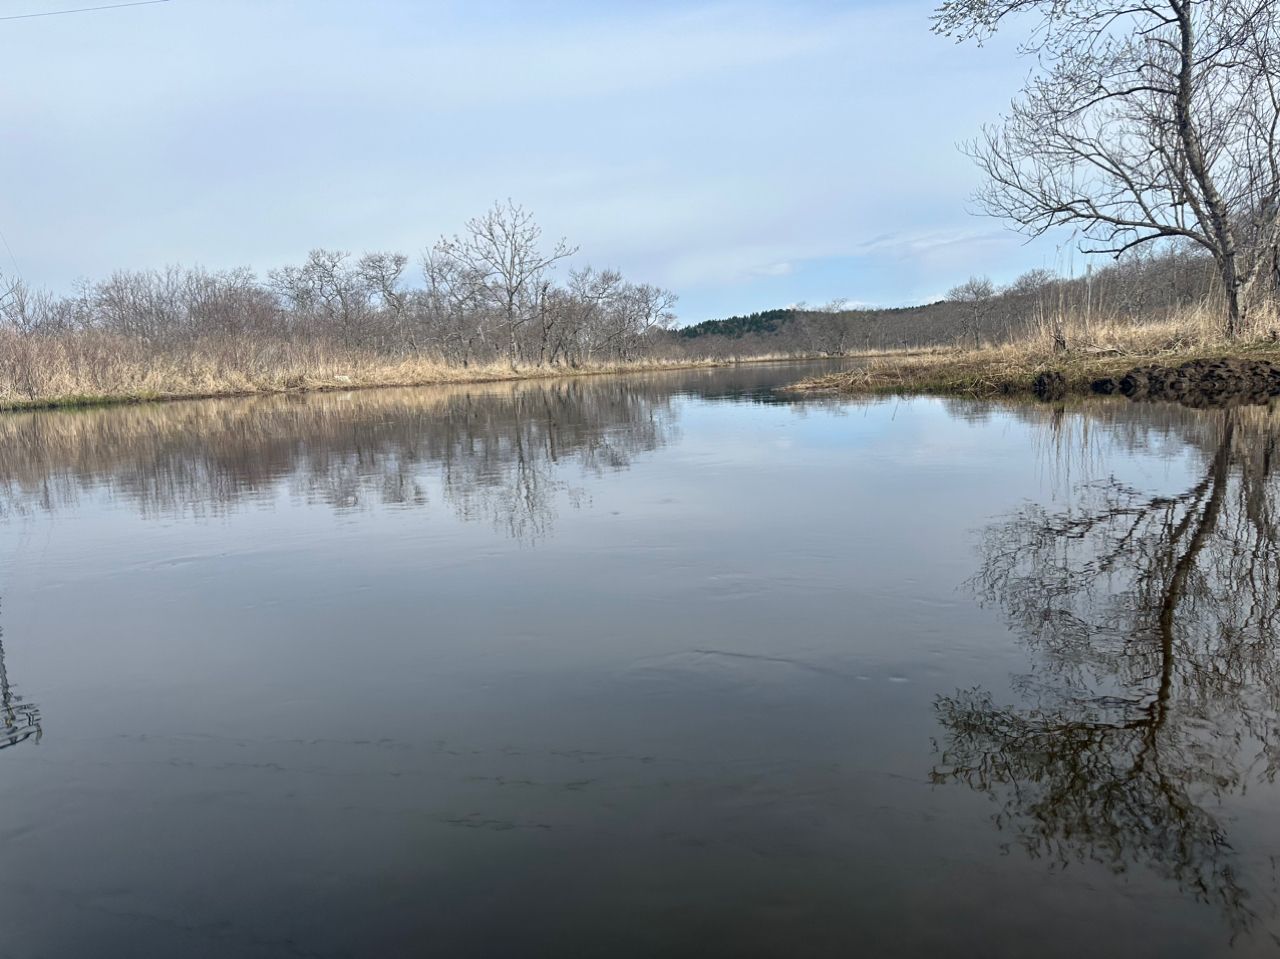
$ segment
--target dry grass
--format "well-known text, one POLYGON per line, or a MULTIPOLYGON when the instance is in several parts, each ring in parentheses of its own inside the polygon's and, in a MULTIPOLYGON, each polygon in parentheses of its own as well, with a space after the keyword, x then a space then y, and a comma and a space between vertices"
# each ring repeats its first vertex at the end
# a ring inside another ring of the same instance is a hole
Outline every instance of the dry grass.
POLYGON ((642 359, 634 362, 589 364, 570 369, 562 367, 512 367, 506 363, 462 366, 423 356, 387 357, 371 351, 338 347, 328 343, 224 339, 202 341, 177 349, 157 351, 136 340, 94 332, 38 338, 0 330, 0 409, 26 409, 159 400, 377 387, 490 382, 651 369, 670 369, 722 365, 736 361, 642 359))
POLYGON ((872 358, 859 369, 803 381, 791 389, 809 392, 886 393, 904 392, 985 395, 1029 393, 1038 374, 1051 370, 1064 374, 1070 391, 1087 392, 1094 379, 1117 376, 1140 364, 1175 366, 1190 360, 1227 355, 1280 360, 1280 314, 1271 306, 1253 311, 1246 330, 1230 340, 1222 332, 1218 312, 1204 307, 1182 309, 1161 321, 1138 325, 1118 318, 1095 318, 1087 324, 1082 316, 1066 316, 1056 323, 1046 319, 1033 325, 1010 343, 978 349, 947 349, 872 358))

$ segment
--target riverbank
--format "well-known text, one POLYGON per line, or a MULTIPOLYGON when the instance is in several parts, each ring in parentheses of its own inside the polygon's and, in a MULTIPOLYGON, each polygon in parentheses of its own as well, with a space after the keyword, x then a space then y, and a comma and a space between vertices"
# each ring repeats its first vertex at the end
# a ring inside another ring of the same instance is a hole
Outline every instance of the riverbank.
POLYGON ((1280 348, 1241 347, 1223 352, 1223 348, 1147 353, 1061 355, 1030 362, 1018 357, 1010 358, 1000 349, 977 350, 943 354, 875 358, 864 367, 835 374, 811 378, 784 389, 790 393, 839 393, 865 395, 908 393, 959 396, 1036 395, 1036 383, 1044 373, 1060 373, 1065 393, 1086 394, 1093 392, 1093 383, 1109 379, 1120 380, 1128 371, 1141 366, 1177 367, 1189 362, 1227 357, 1280 363, 1280 348))
POLYGON ((873 357, 860 367, 837 374, 807 379, 788 388, 791 393, 839 393, 862 395, 906 393, 967 396, 1035 395, 1045 373, 1051 376, 1058 392, 1088 395, 1099 381, 1119 380, 1136 367, 1152 366, 1175 368, 1191 362, 1229 358, 1280 363, 1280 342, 1275 331, 1274 315, 1259 315, 1245 333, 1231 340, 1223 336, 1209 318, 1199 311, 1184 313, 1164 323, 1140 326, 1099 322, 1090 325, 1074 322, 1029 331, 1027 336, 1010 343, 976 349, 949 349, 873 357))
POLYGON ((178 357, 161 355, 142 359, 103 351, 84 362, 82 357, 46 357, 0 352, 0 412, 95 407, 183 400, 381 388, 488 383, 634 372, 727 367, 745 363, 771 362, 794 357, 772 356, 720 359, 645 359, 628 362, 581 364, 575 367, 492 364, 455 365, 424 357, 390 359, 362 351, 334 349, 319 345, 286 344, 287 348, 228 356, 226 349, 187 352, 178 357))

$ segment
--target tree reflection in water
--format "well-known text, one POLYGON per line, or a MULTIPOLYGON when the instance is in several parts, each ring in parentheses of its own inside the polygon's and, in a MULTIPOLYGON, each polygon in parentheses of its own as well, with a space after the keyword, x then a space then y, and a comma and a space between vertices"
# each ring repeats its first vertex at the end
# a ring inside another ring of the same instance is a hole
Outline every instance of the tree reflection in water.
POLYGON ((1276 483, 1272 475, 1280 420, 1266 407, 1185 414, 1188 437, 1202 453, 1203 472, 1197 483, 1174 496, 1149 496, 1112 480, 1076 488, 1069 507, 1056 513, 1029 504, 983 531, 981 568, 970 584, 982 601, 1000 606, 1034 659, 1034 669, 1013 681, 1021 706, 1002 706, 980 688, 937 699, 936 710, 946 731, 933 783, 961 782, 988 794, 1001 805, 995 819, 1028 854, 1062 864, 1093 859, 1119 872, 1141 863, 1221 910, 1235 933, 1254 924, 1260 905, 1246 888, 1221 801, 1257 782, 1273 782, 1280 759, 1280 657, 1275 630, 1280 605, 1276 483))
POLYGON ((4 749, 33 738, 34 742, 38 743, 42 733, 38 708, 32 703, 26 701, 12 690, 5 665, 3 643, 0 641, 0 749, 4 749))
POLYGON ((178 403, 114 409, 0 416, 0 445, 14 453, 0 461, 0 516, 71 507, 88 491, 102 490, 148 517, 217 515, 285 494, 296 501, 325 504, 340 510, 426 506, 432 485, 463 520, 487 520, 513 537, 534 541, 549 532, 560 497, 576 503, 583 494, 575 479, 628 468, 636 455, 663 447, 674 428, 670 386, 660 379, 636 376, 615 379, 548 381, 178 403))
POLYGON ((629 468, 636 457, 664 447, 676 433, 677 397, 690 394, 714 401, 781 402, 771 389, 800 375, 799 370, 750 364, 741 368, 662 371, 613 376, 178 402, 91 410, 9 413, 0 417, 0 508, 0 518, 73 507, 86 493, 102 491, 151 518, 221 515, 286 493, 296 501, 325 504, 340 510, 426 506, 432 489, 465 521, 485 520, 520 540, 535 540, 550 532, 559 502, 579 503, 586 494, 579 480, 629 468))
MULTIPOLYGON (((576 505, 584 494, 571 480, 628 469, 637 456, 662 448, 676 432, 673 399, 683 394, 761 402, 772 399, 772 386, 795 379, 797 374, 753 366, 735 370, 691 370, 617 376, 182 402, 101 409, 7 413, 0 420, 0 519, 75 508, 82 496, 104 494, 149 518, 220 515, 281 496, 340 509, 425 507, 432 485, 462 520, 486 520, 513 538, 529 542, 549 534, 561 497, 576 505)), ((41 736, 39 710, 10 689, 0 644, 0 749, 41 736)))

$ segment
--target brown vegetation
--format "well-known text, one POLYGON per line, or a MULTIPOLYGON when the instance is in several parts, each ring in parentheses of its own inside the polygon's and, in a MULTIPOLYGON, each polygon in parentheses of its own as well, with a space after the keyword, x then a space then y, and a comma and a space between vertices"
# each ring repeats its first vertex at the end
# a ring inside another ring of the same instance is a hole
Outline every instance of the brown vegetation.
POLYGON ((0 409, 17 409, 352 388, 486 382, 636 370, 715 365, 718 361, 678 357, 653 357, 584 361, 571 368, 493 360, 465 365, 422 354, 387 354, 361 347, 346 347, 324 340, 315 341, 222 337, 205 338, 157 351, 135 338, 90 330, 36 338, 0 328, 0 409))
POLYGON ((421 255, 421 284, 412 287, 406 276, 408 256, 380 251, 356 257, 342 251, 312 250, 303 264, 269 271, 264 282, 248 269, 211 272, 200 268, 116 273, 104 281, 82 284, 68 297, 33 289, 19 280, 0 287, 0 408, 89 404, 103 402, 376 386, 474 382, 702 363, 706 353, 680 347, 663 334, 674 321, 674 294, 651 285, 628 282, 615 270, 580 267, 556 279, 555 266, 573 251, 562 241, 543 253, 539 228, 524 210, 508 202, 467 223, 463 237, 444 238, 421 255))
POLYGON ((1062 374, 1068 392, 1087 393, 1096 379, 1119 378, 1136 366, 1151 363, 1171 367, 1193 360, 1214 358, 1224 354, 1280 361, 1280 343, 1275 332, 1280 323, 1274 307, 1258 308, 1250 313, 1249 326, 1236 337, 1226 337, 1213 306, 1197 305, 1174 310, 1165 319, 1136 323, 1121 315, 1089 319, 1079 312, 1029 322, 1021 334, 1004 342, 975 349, 950 348, 872 358, 857 369, 802 382, 792 389, 804 391, 835 391, 851 393, 921 392, 926 393, 984 395, 1032 393, 1036 378, 1048 370, 1062 374))
MULTIPOLYGON (((856 374, 817 386, 858 391, 929 390, 974 393, 1025 391, 1042 369, 1061 368, 1072 389, 1131 368, 1135 357, 1160 361, 1222 353, 1221 293, 1211 258, 1184 245, 1134 251, 1102 270, 1074 279, 1034 270, 1000 291, 984 278, 974 278, 937 304, 896 309, 852 309, 839 302, 818 308, 798 307, 672 330, 674 295, 649 285, 628 283, 615 270, 575 269, 555 284, 552 270, 565 247, 539 254, 537 229, 519 208, 504 207, 468 224, 468 238, 443 240, 421 256, 422 284, 409 286, 406 255, 312 250, 304 264, 271 271, 263 282, 248 270, 210 272, 199 268, 117 273, 104 281, 83 284, 69 297, 34 291, 18 281, 0 289, 0 409, 137 400, 532 378, 648 367, 679 367, 777 357, 865 356, 870 362, 856 374), (499 261, 493 243, 515 257, 516 267, 499 261)), ((1256 306, 1230 349, 1267 350, 1279 324, 1273 305, 1256 306)))

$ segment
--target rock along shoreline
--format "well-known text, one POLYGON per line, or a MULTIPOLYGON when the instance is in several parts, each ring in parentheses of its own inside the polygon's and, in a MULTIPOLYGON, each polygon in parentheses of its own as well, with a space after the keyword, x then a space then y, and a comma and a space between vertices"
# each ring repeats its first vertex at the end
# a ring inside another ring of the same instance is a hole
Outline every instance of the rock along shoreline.
MULTIPOLYGON (((1099 394, 1121 394, 1132 400, 1156 400, 1171 401, 1195 408, 1264 404, 1280 394, 1280 366, 1270 361, 1230 357, 1198 359, 1173 367, 1151 365, 1135 367, 1119 378, 1105 378, 1092 381, 1091 390, 1099 394)), ((1043 375, 1036 383, 1036 393, 1047 397, 1056 383, 1042 383, 1043 375)))

